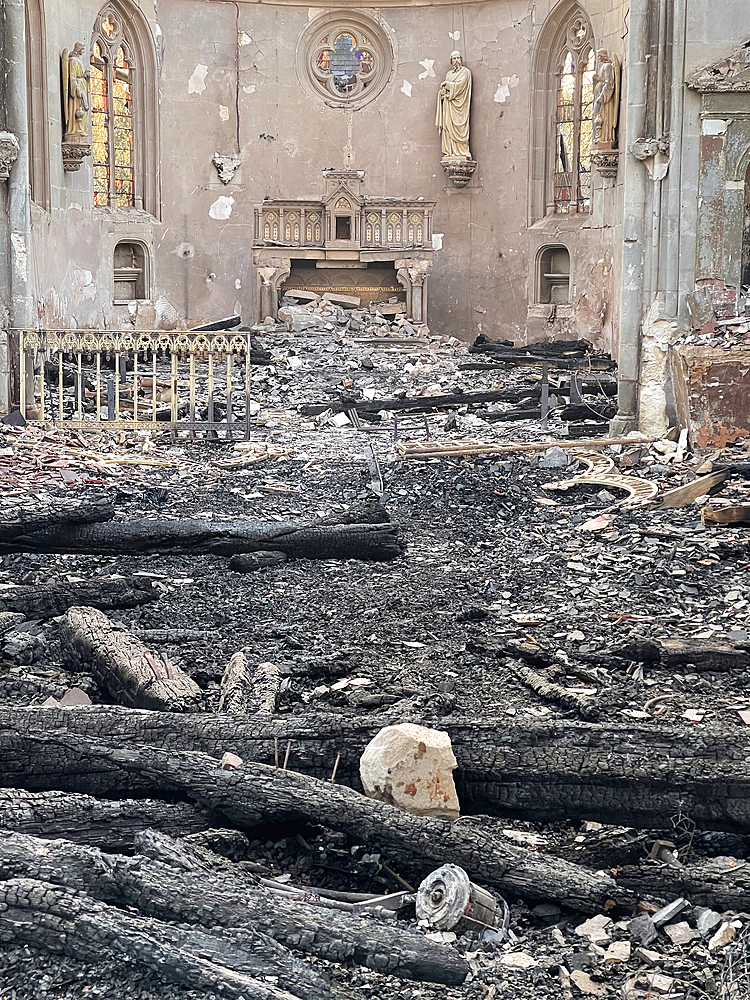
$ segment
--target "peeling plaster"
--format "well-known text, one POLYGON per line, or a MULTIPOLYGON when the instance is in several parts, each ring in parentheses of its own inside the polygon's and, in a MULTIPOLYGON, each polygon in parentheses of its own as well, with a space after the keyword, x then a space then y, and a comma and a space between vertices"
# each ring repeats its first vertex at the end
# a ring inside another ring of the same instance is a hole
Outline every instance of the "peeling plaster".
POLYGON ((715 136, 724 135, 728 129, 729 123, 728 121, 720 119, 704 119, 702 123, 702 134, 706 136, 715 136))
POLYGON ((427 59, 423 60, 420 60, 420 65, 424 67, 424 72, 419 74, 418 79, 422 80, 428 77, 435 77, 436 75, 434 69, 435 60, 431 59, 427 59))
POLYGON ((91 271, 87 269, 77 269, 73 271, 72 294, 72 301, 74 309, 82 302, 88 300, 95 300, 97 293, 97 288, 91 271))
POLYGON ((520 81, 515 74, 510 77, 502 77, 494 96, 495 103, 504 103, 510 96, 511 89, 517 87, 520 81))
POLYGON ((401 92, 405 94, 408 98, 412 96, 412 85, 408 80, 404 80, 401 88, 401 92))
POLYGON ((243 85, 242 89, 244 93, 248 94, 252 94, 257 90, 256 85, 253 84, 249 85, 243 85))
POLYGON ((252 43, 252 37, 248 33, 241 29, 238 33, 238 45, 243 46, 252 43))
POLYGON ((443 245, 443 241, 444 233, 439 233, 433 232, 432 237, 432 246, 433 250, 441 250, 443 245))
POLYGON ((202 94, 206 88, 205 80, 208 73, 208 67, 203 64, 197 64, 188 82, 188 93, 202 94))
POLYGON ((670 346, 680 333, 674 321, 669 321, 660 317, 658 302, 654 301, 642 323, 639 410, 639 430, 648 435, 662 436, 668 430, 667 403, 668 361, 670 346))
POLYGON ((229 108, 223 105, 219 105, 219 111, 220 117, 222 121, 229 121, 229 108))
POLYGON ((209 215, 212 219, 222 220, 228 219, 232 213, 232 209, 235 199, 230 196, 221 196, 210 206, 209 215))
POLYGON ((454 31, 456 32, 448 32, 449 37, 455 41, 459 41, 461 36, 461 32, 458 30, 454 31))
POLYGON ((28 282, 28 250, 25 239, 20 233, 11 232, 11 240, 13 251, 14 266, 17 271, 20 278, 23 282, 28 282))

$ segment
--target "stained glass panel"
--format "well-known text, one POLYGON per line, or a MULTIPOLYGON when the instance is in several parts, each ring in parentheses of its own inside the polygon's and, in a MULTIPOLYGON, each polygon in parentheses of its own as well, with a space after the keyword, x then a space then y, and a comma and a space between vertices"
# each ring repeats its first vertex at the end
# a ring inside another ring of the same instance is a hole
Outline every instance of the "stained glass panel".
POLYGON ((108 112, 106 64, 103 59, 100 47, 95 44, 93 48, 89 83, 91 103, 93 159, 94 204, 104 206, 109 203, 109 116, 108 112))
MULTIPOLYGON (((135 203, 133 156, 134 145, 131 68, 123 45, 104 53, 99 43, 95 43, 92 49, 90 82, 92 117, 94 191, 94 204, 104 206, 132 207, 135 203)), ((101 25, 106 32, 108 25, 104 20, 101 25)))
MULTIPOLYGON (((557 86, 555 136, 554 199, 555 211, 559 214, 590 211, 593 94, 595 81, 595 55, 593 49, 587 48, 576 57, 570 49, 564 50, 560 58, 557 86)), ((576 45, 579 36, 573 29, 571 38, 576 45)))

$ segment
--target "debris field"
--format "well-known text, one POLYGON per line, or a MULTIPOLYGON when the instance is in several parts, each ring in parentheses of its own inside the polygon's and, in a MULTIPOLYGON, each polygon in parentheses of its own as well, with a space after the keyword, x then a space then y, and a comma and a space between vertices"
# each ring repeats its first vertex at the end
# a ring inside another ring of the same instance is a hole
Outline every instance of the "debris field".
POLYGON ((750 453, 741 440, 713 453, 692 450, 686 434, 605 442, 616 378, 611 364, 582 345, 465 345, 410 326, 402 316, 287 301, 277 324, 256 328, 266 362, 253 368, 251 413, 239 392, 230 400, 229 441, 220 431, 196 440, 169 432, 71 432, 35 426, 2 428, 0 447, 0 998, 304 998, 492 1000, 499 997, 734 998, 750 995, 750 729, 750 453), (382 730, 407 723, 449 735, 434 752, 455 788, 460 813, 398 808, 360 777, 361 754, 382 730), (424 915, 448 893, 440 877, 473 901, 457 921, 424 915))

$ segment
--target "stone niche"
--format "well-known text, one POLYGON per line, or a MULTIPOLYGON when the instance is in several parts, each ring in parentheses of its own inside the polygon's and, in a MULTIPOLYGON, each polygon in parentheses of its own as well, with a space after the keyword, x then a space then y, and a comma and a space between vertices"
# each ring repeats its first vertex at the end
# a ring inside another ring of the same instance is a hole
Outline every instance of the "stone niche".
POLYGON ((253 257, 258 276, 257 315, 259 323, 267 316, 277 317, 279 298, 285 288, 301 288, 321 294, 331 292, 359 297, 363 306, 397 297, 406 303, 407 314, 416 322, 427 323, 427 278, 432 262, 432 214, 435 203, 419 199, 376 197, 362 194, 364 171, 349 169, 328 169, 324 172, 325 192, 321 199, 267 200, 256 206, 253 257))

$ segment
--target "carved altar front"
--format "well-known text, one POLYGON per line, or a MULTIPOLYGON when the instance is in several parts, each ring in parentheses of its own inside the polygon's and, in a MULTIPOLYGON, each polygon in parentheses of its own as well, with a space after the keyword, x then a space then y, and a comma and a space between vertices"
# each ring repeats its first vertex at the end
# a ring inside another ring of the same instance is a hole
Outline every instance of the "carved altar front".
POLYGON ((419 199, 373 197, 360 193, 365 172, 349 169, 328 169, 324 171, 325 193, 321 200, 305 199, 268 200, 255 207, 253 258, 257 271, 257 314, 259 323, 268 315, 277 316, 279 297, 284 285, 295 288, 294 273, 313 268, 340 274, 351 271, 351 281, 340 285, 342 293, 359 295, 362 307, 379 298, 370 294, 379 283, 372 276, 373 269, 393 268, 394 285, 403 287, 408 315, 417 323, 427 322, 427 277, 432 261, 432 214, 435 203, 419 199))

